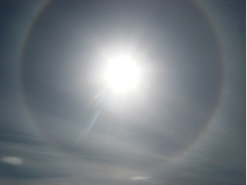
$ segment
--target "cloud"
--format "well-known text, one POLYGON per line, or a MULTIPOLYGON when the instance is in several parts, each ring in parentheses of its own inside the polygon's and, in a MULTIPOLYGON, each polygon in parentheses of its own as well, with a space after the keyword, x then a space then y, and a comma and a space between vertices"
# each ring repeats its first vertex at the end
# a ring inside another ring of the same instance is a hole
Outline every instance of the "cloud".
POLYGON ((2 162, 7 163, 13 165, 21 165, 23 161, 21 158, 17 157, 9 156, 5 156, 7 157, 2 157, 1 160, 2 162))
POLYGON ((145 180, 151 178, 148 176, 135 176, 130 178, 132 180, 145 180))

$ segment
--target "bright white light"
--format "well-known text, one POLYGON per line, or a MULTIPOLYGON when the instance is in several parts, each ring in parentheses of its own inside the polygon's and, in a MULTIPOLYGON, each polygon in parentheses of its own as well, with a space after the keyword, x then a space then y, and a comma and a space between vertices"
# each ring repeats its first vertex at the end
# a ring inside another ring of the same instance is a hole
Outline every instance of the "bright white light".
POLYGON ((132 90, 136 87, 139 77, 139 69, 131 58, 127 57, 119 57, 112 59, 109 63, 109 65, 106 70, 105 76, 105 80, 106 80, 108 84, 111 88, 113 90, 116 92, 126 92, 130 90, 132 90))

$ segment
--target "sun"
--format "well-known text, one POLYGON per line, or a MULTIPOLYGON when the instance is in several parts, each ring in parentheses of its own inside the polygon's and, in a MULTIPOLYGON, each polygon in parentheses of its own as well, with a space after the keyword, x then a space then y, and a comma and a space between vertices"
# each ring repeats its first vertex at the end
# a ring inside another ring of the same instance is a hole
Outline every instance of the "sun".
POLYGON ((136 87, 139 80, 139 77, 140 71, 137 65, 133 59, 129 57, 123 56, 118 56, 120 57, 115 57, 108 62, 108 65, 105 72, 105 79, 110 89, 114 91, 119 93, 128 92, 132 90, 136 87))

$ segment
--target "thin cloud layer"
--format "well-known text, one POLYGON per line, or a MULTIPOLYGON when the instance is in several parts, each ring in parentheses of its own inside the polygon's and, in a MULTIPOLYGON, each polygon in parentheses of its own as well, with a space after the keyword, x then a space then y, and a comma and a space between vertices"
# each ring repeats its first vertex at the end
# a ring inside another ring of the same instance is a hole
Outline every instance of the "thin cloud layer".
POLYGON ((245 24, 245 2, 241 1, 159 1, 130 1, 76 1, 18 2, 7 1, 1 3, 0 10, 1 18, 0 47, 0 80, 1 95, 0 125, 0 184, 83 184, 87 185, 98 184, 104 185, 123 184, 170 184, 205 184, 220 185, 245 184, 245 102, 242 101, 245 95, 245 48, 243 28, 245 24), (113 92, 101 77, 109 59, 118 56, 133 56, 141 72, 138 86, 132 91, 124 93, 113 92))

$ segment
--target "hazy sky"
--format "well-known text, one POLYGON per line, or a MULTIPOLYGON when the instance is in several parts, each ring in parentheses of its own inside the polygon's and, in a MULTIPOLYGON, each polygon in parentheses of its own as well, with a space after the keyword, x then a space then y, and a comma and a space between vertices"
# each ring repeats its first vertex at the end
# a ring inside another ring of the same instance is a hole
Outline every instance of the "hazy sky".
POLYGON ((236 0, 202 1, 142 1, 118 0, 94 1, 1 1, 0 6, 0 124, 0 183, 5 184, 81 184, 90 185, 101 184, 114 185, 139 184, 176 185, 185 184, 239 185, 245 184, 246 169, 245 164, 246 137, 245 106, 245 59, 246 46, 245 11, 245 1, 236 0), (139 83, 135 90, 115 95, 105 82, 102 75, 109 58, 120 55, 131 55, 141 70, 139 83))

